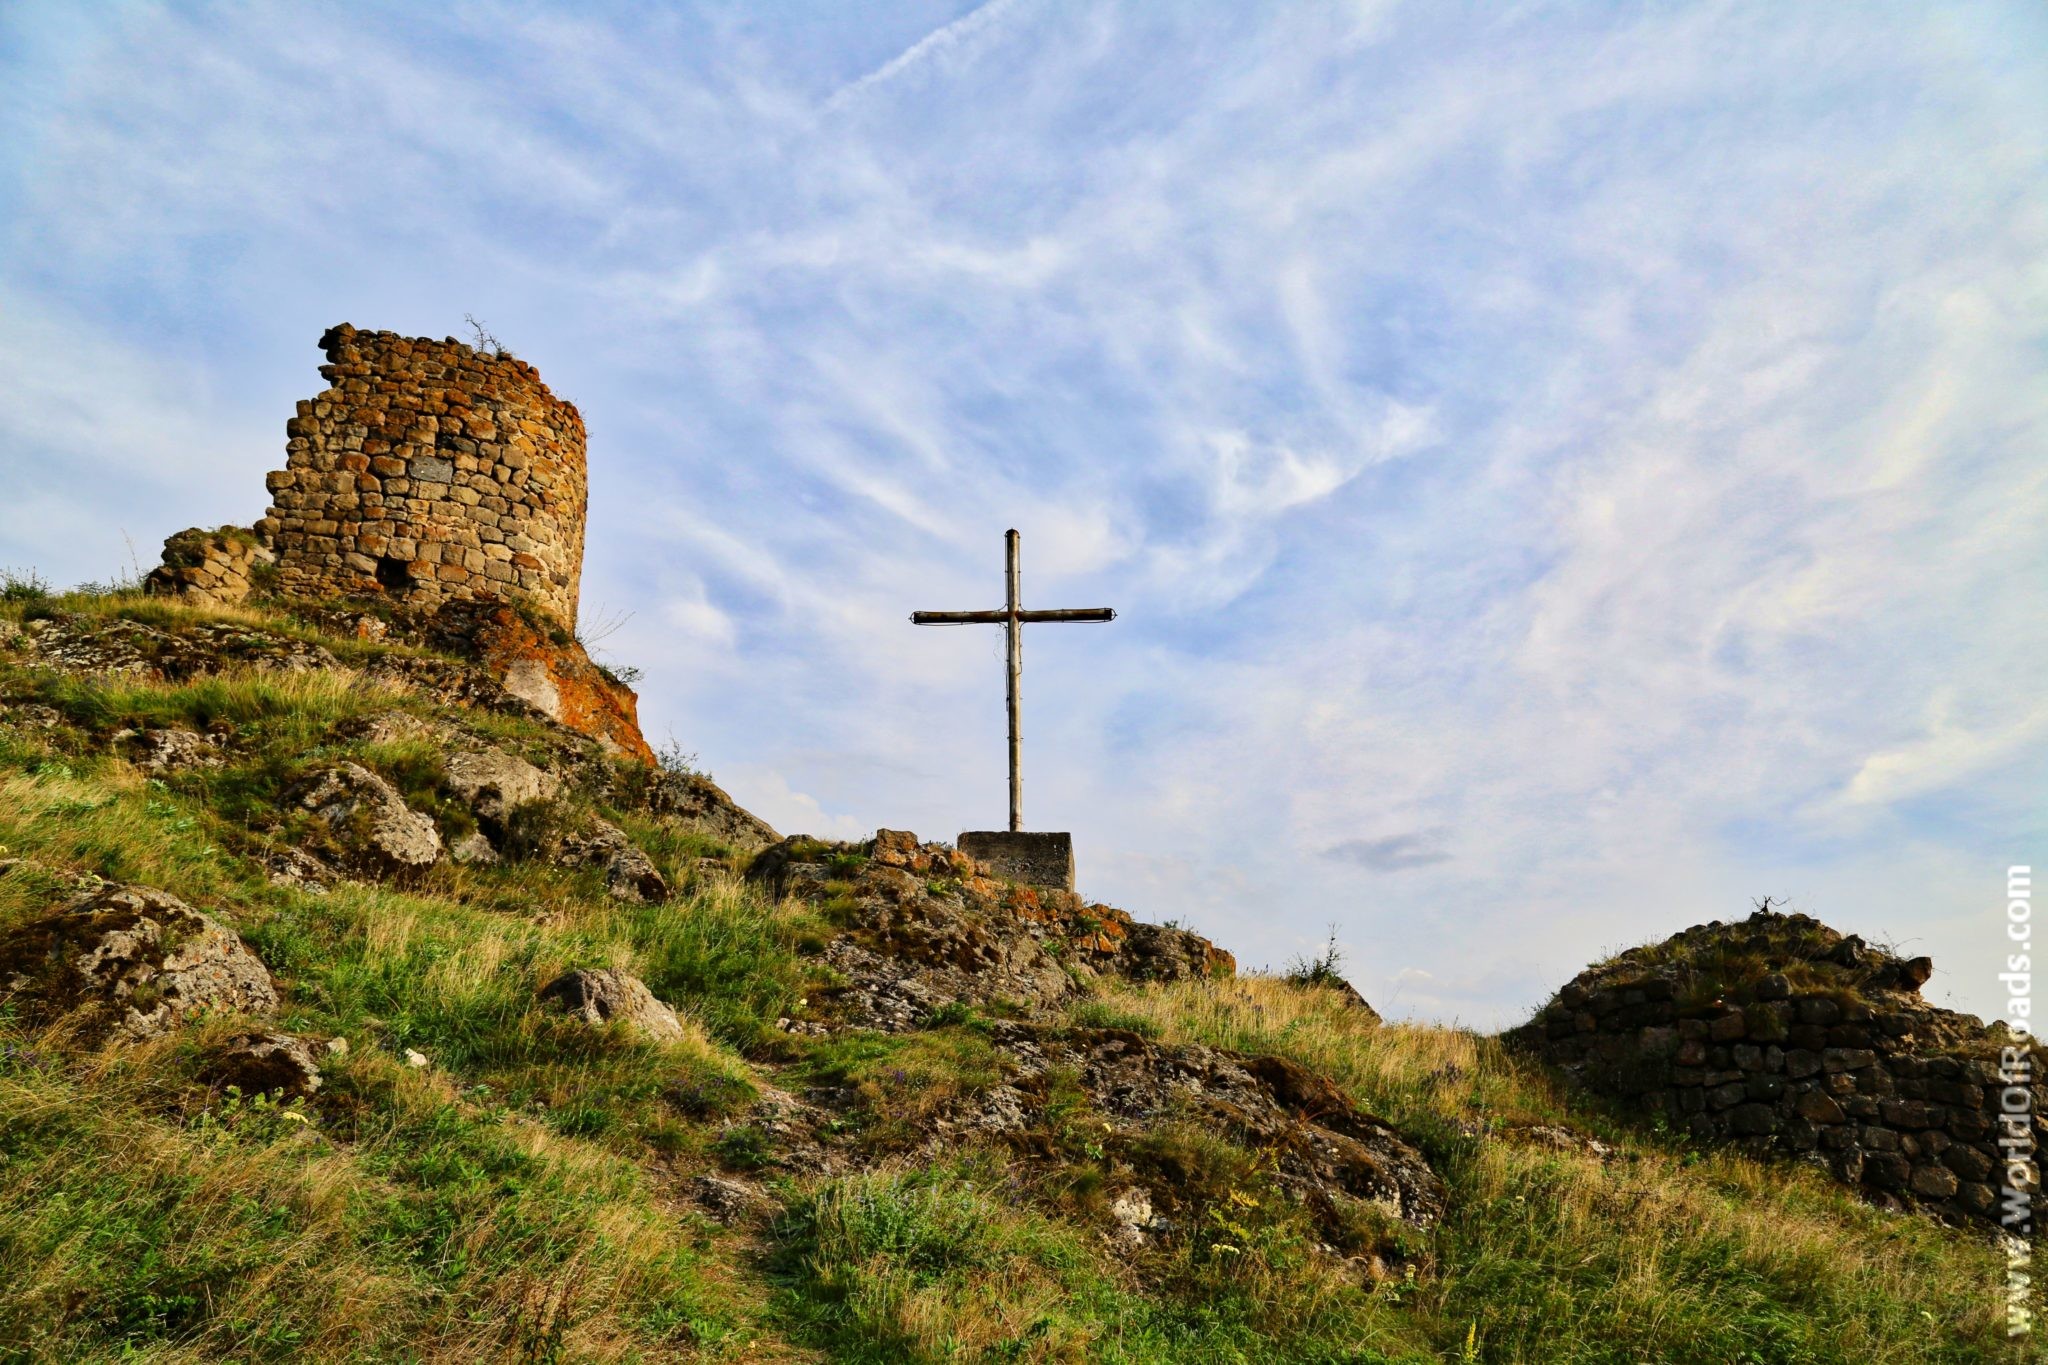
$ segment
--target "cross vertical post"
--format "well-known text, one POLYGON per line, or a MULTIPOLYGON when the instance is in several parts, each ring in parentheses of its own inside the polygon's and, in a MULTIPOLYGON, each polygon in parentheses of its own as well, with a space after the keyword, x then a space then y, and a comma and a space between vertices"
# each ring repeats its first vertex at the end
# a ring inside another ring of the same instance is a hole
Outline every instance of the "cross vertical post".
POLYGON ((1013 832, 1021 830, 1021 764, 1020 697, 1021 666, 1020 535, 1014 528, 1006 532, 1007 657, 1006 661, 1009 788, 1009 829, 1013 832))
POLYGON ((1009 828, 1012 833, 1022 831, 1021 789, 1021 729, 1020 710, 1022 625, 1032 622, 1107 622, 1115 619, 1115 612, 1109 608, 1025 610, 1021 602, 1021 537, 1014 528, 1005 532, 1006 603, 1003 609, 992 611, 919 611, 911 614, 914 625, 1001 624, 1006 630, 1006 700, 1008 731, 1009 791, 1009 828))

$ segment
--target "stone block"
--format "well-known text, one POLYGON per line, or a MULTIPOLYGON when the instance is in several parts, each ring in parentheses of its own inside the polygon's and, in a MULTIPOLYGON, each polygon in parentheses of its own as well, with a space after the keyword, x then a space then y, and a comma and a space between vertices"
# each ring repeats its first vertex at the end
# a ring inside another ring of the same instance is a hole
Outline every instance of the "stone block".
POLYGON ((979 831, 960 833, 956 845, 961 852, 988 865, 997 876, 1025 884, 1072 891, 1076 881, 1070 833, 1061 832, 979 831))

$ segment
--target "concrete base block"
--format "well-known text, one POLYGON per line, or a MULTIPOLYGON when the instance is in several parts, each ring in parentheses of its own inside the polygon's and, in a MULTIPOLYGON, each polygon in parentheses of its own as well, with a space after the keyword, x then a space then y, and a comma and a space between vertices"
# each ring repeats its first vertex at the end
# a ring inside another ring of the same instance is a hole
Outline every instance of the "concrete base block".
POLYGON ((1025 884, 1074 891, 1075 873, 1071 835, 1065 832, 978 831, 959 834, 956 846, 963 853, 988 865, 996 875, 1025 884))

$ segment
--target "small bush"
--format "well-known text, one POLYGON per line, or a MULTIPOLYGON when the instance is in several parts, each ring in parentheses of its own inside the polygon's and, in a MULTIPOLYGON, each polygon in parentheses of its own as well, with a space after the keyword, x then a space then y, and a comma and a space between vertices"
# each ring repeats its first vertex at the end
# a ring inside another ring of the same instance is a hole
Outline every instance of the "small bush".
POLYGON ((32 603, 44 601, 52 595, 52 584, 33 570, 19 570, 11 568, 0 568, 0 602, 15 603, 32 603))
POLYGON ((1316 954, 1297 957, 1290 962, 1284 978, 1293 984, 1307 986, 1346 986, 1341 970, 1344 954, 1337 940, 1336 928, 1333 924, 1329 930, 1325 946, 1316 954))

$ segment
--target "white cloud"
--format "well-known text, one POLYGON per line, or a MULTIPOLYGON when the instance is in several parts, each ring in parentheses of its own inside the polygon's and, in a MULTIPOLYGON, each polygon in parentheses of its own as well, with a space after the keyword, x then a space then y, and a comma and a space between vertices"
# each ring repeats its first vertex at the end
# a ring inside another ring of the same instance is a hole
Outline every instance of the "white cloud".
POLYGON ((1887 805, 1955 785, 1997 763, 2013 759, 2048 733, 2048 705, 2040 706, 2015 723, 1993 730, 1976 730, 1958 724, 1952 719, 1953 693, 1946 690, 1931 703, 1926 734, 1912 741, 1871 755, 1860 764, 1840 794, 1840 801, 1851 806, 1887 805))

